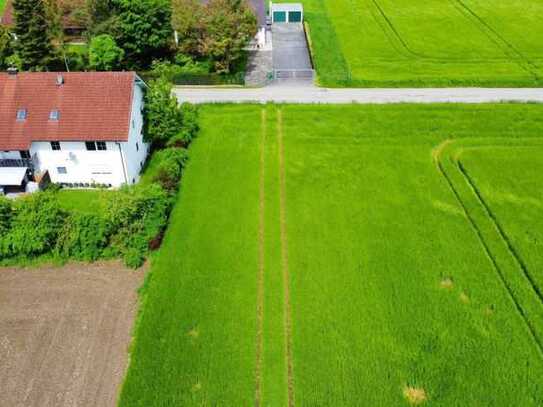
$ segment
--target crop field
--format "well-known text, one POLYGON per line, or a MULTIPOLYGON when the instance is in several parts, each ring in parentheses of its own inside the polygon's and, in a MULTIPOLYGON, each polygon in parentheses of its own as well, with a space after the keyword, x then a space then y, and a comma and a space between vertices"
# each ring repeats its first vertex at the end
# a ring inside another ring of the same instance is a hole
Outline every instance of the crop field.
POLYGON ((119 390, 128 362, 127 348, 131 338, 131 332, 137 309, 138 296, 136 292, 144 280, 144 270, 135 271, 127 269, 116 262, 101 262, 92 264, 71 263, 62 267, 42 266, 38 268, 0 268, 0 379, 0 406, 46 407, 95 406, 112 407, 116 405, 119 390))
POLYGON ((491 2, 484 0, 430 0, 422 3, 411 0, 303 0, 306 20, 309 24, 315 63, 320 83, 326 86, 394 87, 403 86, 442 86, 535 87, 543 85, 543 52, 539 44, 543 34, 543 25, 540 20, 543 10, 543 2, 536 0, 516 0, 505 2, 491 2))
POLYGON ((163 246, 155 257, 120 401, 120 406, 301 406, 504 405, 538 406, 543 404, 543 357, 542 194, 543 111, 541 105, 499 105, 271 106, 205 106, 201 113, 201 135, 191 147, 191 159, 163 246))

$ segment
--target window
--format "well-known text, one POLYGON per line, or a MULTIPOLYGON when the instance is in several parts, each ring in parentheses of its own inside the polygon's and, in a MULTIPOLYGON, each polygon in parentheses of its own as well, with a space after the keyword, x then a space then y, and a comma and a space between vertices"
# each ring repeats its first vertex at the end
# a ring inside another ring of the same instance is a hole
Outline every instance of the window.
POLYGON ((132 120, 132 126, 133 130, 135 127, 135 123, 133 119, 132 120))
POLYGON ((57 173, 60 174, 67 174, 67 170, 66 167, 57 167, 57 173))
POLYGON ((136 150, 139 151, 139 145, 136 141, 136 150))
POLYGON ((26 119, 27 117, 27 110, 25 109, 18 109, 17 112, 16 117, 18 121, 21 121, 26 119))
POLYGON ((59 110, 55 109, 50 111, 49 120, 56 121, 58 121, 60 115, 59 110))
POLYGON ((20 155, 22 159, 30 159, 30 152, 27 150, 22 150, 24 151, 20 151, 20 155))
POLYGON ((97 142, 92 141, 90 142, 85 142, 86 148, 89 151, 97 151, 95 150, 103 151, 107 150, 107 146, 106 142, 101 141, 97 141, 97 142))
POLYGON ((60 144, 61 143, 57 141, 53 141, 50 143, 51 145, 52 150, 57 151, 61 150, 60 144))

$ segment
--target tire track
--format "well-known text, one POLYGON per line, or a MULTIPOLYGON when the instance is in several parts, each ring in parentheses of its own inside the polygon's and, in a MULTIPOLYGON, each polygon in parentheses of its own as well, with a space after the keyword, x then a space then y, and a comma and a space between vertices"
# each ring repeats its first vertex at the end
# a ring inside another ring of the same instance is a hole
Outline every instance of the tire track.
POLYGON ((283 275, 284 299, 284 319, 285 341, 285 353, 287 372, 288 400, 288 406, 291 407, 295 406, 294 393, 293 364, 292 357, 292 332, 291 309, 289 279, 290 281, 288 262, 288 244, 286 226, 286 180, 284 160, 283 133, 283 124, 282 109, 277 110, 277 128, 278 150, 279 174, 279 184, 280 226, 281 256, 281 263, 283 275))
MULTIPOLYGON (((437 168, 440 173, 446 181, 449 188, 452 192, 465 214, 472 228, 476 234, 482 246, 487 257, 491 262, 499 278, 506 290, 508 295, 528 330, 539 352, 539 354, 543 359, 543 344, 540 340, 535 329, 526 312, 515 295, 512 287, 505 276, 504 272, 499 265, 497 260, 491 250, 473 216, 468 209, 460 193, 454 185, 454 183, 444 167, 443 163, 445 151, 455 142, 451 140, 447 140, 434 149, 432 154, 437 168)), ((455 165, 454 161, 451 156, 447 156, 452 160, 450 164, 455 165)))
POLYGON ((511 43, 465 3, 461 0, 450 0, 455 8, 470 21, 492 42, 508 56, 510 60, 518 65, 538 82, 540 79, 537 70, 537 66, 528 58, 523 54, 511 43))
POLYGON ((257 287, 257 307, 256 312, 257 322, 256 345, 255 382, 255 406, 260 407, 262 404, 262 369, 263 347, 263 319, 264 297, 264 283, 265 261, 264 253, 265 225, 265 151, 267 115, 265 109, 261 110, 261 124, 259 186, 259 217, 258 240, 258 264, 257 287))
POLYGON ((505 232, 497 218, 483 197, 476 184, 460 161, 455 161, 456 165, 468 184, 474 192, 483 208, 484 208, 487 215, 491 220, 506 246, 532 287, 542 305, 543 305, 543 295, 541 291, 534 280, 525 263, 514 247, 510 239, 505 232))

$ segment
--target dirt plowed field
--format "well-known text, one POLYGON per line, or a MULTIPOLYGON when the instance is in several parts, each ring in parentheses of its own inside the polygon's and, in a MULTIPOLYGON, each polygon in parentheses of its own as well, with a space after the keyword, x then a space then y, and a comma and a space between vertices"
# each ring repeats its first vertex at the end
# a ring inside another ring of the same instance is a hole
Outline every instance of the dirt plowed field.
POLYGON ((118 387, 122 380, 127 363, 129 341, 137 303, 137 288, 142 284, 143 272, 128 271, 116 263, 103 263, 94 265, 73 264, 60 268, 20 269, 0 269, 0 406, 114 406, 117 398, 118 387))

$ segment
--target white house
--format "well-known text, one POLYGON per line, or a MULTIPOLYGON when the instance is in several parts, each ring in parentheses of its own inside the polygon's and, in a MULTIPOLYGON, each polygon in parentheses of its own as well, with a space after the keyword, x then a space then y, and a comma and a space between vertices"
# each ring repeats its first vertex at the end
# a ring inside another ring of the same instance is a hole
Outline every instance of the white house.
POLYGON ((21 178, 21 168, 27 168, 26 177, 31 180, 36 176, 48 174, 52 182, 71 187, 90 187, 98 185, 112 187, 136 183, 149 151, 149 144, 143 141, 143 95, 146 84, 133 72, 18 73, 12 71, 0 74, 0 186, 7 190, 20 187, 27 182, 22 179, 20 186, 14 185, 14 178, 21 178))

